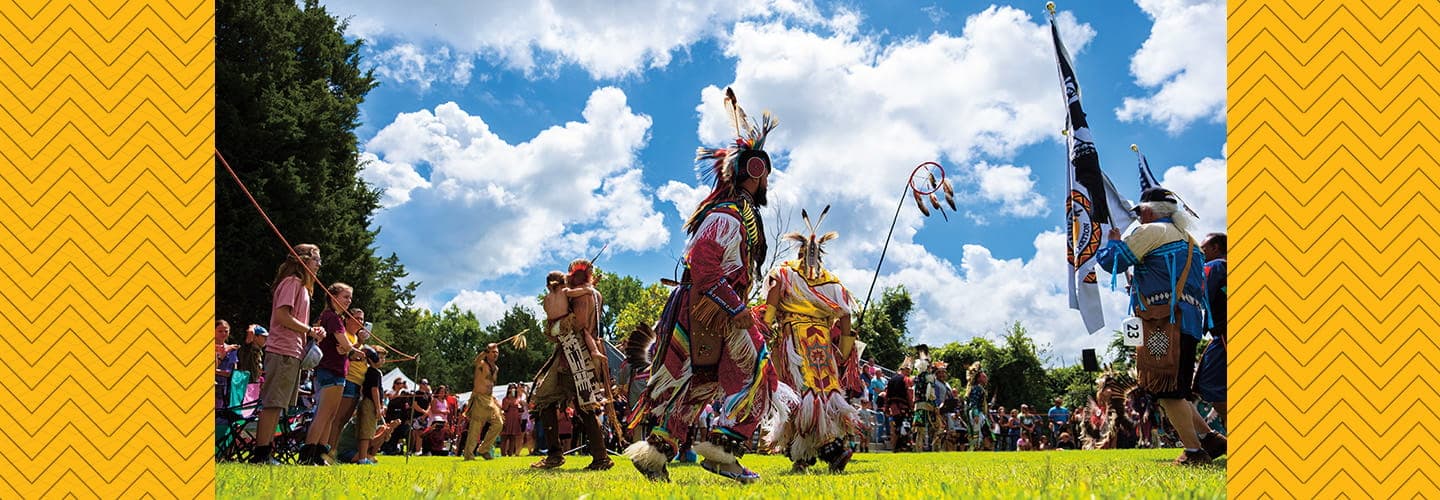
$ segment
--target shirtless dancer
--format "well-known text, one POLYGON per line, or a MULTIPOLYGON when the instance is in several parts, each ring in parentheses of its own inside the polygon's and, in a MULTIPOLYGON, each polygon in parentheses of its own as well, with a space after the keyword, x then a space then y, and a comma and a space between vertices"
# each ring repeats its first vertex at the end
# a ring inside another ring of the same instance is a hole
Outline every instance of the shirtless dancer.
POLYGON ((465 461, 473 460, 477 443, 484 451, 479 455, 486 460, 494 459, 492 448, 501 430, 502 423, 500 409, 494 400, 492 390, 498 376, 498 368, 496 364, 499 352, 498 345, 491 342, 475 359, 473 390, 468 412, 469 427, 462 455, 465 461), (482 428, 486 428, 483 438, 476 442, 477 436, 481 435, 482 428))
MULTIPOLYGON (((593 358, 601 356, 595 336, 598 325, 596 312, 601 299, 600 294, 593 287, 593 268, 589 261, 581 259, 571 263, 569 276, 554 271, 547 276, 547 294, 543 301, 546 312, 546 335, 554 341, 562 334, 573 332, 580 333, 593 358)), ((574 376, 557 343, 551 357, 541 368, 534 383, 533 406, 545 433, 547 457, 533 464, 532 468, 547 469, 558 467, 564 464, 564 450, 560 448, 557 411, 565 402, 575 399, 574 376)), ((608 470, 614 463, 606 454, 603 435, 597 420, 598 408, 579 410, 581 425, 587 436, 592 461, 586 470, 608 470)))

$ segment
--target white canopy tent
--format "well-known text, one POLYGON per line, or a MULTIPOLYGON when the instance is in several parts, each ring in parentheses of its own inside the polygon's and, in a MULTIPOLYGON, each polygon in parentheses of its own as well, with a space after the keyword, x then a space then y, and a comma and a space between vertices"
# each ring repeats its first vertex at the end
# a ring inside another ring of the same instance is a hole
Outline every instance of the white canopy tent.
POLYGON ((406 386, 406 390, 414 390, 418 388, 418 384, 407 376, 404 373, 400 368, 397 367, 382 375, 381 389, 382 393, 387 392, 392 388, 395 380, 401 380, 405 382, 406 386))
MULTIPOLYGON (((509 384, 498 384, 492 388, 492 396, 497 403, 497 404, 503 401, 509 384)), ((463 407, 469 400, 473 391, 469 391, 456 394, 457 404, 463 407)), ((529 382, 521 384, 525 386, 527 391, 530 384, 529 382)))

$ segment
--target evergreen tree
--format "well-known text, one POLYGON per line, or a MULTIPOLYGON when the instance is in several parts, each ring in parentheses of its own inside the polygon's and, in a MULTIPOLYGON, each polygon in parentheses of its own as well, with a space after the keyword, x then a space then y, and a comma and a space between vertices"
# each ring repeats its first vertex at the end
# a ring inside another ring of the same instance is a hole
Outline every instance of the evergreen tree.
MULTIPOLYGON (((357 141, 353 129, 358 125, 359 105, 376 84, 370 73, 359 69, 361 41, 347 41, 343 35, 346 25, 329 14, 316 0, 307 0, 302 7, 291 0, 221 0, 216 7, 216 146, 290 244, 315 243, 322 248, 323 264, 319 273, 323 285, 342 280, 355 288, 355 306, 366 309, 371 321, 388 323, 389 328, 377 328, 377 334, 401 327, 399 312, 413 300, 413 286, 397 284, 406 274, 394 255, 384 259, 374 256, 375 231, 370 229, 372 215, 379 207, 379 193, 360 180, 357 141)), ((217 316, 239 324, 268 322, 274 272, 288 252, 217 160, 216 212, 217 316)), ((315 300, 317 310, 323 302, 323 295, 315 300)))

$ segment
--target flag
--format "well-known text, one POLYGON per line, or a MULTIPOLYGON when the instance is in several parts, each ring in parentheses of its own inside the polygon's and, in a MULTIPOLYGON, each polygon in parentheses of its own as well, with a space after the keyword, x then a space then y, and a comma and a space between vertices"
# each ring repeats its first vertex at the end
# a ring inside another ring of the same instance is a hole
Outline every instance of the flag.
MULTIPOLYGON (((1138 159, 1139 176, 1141 192, 1154 188, 1162 188, 1161 184, 1155 177, 1149 167, 1147 158, 1144 154, 1140 152, 1137 145, 1132 144, 1131 149, 1136 152, 1138 159)), ((1198 214, 1190 207, 1188 203, 1182 203, 1183 208, 1192 216, 1198 219, 1198 214)), ((1125 227, 1123 224, 1117 227, 1125 227)), ((1127 207, 1129 206, 1127 201, 1127 207)))
POLYGON ((1159 182, 1152 173, 1145 155, 1139 151, 1138 146, 1132 145, 1132 148, 1136 153, 1138 157, 1138 163, 1140 186, 1142 193, 1147 190, 1161 187, 1159 182))
POLYGON ((1067 135, 1069 192, 1066 198, 1067 230, 1070 240, 1066 250, 1069 266, 1067 281, 1071 309, 1079 310, 1087 330, 1093 334, 1105 326, 1095 268, 1095 257, 1111 225, 1124 229, 1132 220, 1128 211, 1129 203, 1121 197, 1101 170, 1094 142, 1080 100, 1080 88, 1067 52, 1060 38, 1052 11, 1050 21, 1062 88, 1067 106, 1067 135), (1112 206, 1120 211, 1111 211, 1112 206))

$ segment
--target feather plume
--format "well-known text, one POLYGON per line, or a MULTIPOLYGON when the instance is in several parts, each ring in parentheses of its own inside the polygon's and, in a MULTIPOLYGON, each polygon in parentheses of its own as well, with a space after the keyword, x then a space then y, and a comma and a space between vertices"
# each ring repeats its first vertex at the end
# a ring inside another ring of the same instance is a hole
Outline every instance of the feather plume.
POLYGON ((806 237, 800 233, 792 231, 784 234, 780 238, 783 240, 790 240, 798 242, 802 244, 807 243, 806 237))
POLYGON ((751 125, 745 113, 739 104, 734 92, 732 88, 726 87, 724 104, 729 112, 738 137, 749 138, 754 136, 754 129, 751 125))
POLYGON ((930 214, 929 208, 927 207, 925 203, 922 199, 921 194, 917 191, 912 190, 912 193, 917 206, 920 210, 924 216, 928 217, 930 214))
POLYGON ((828 232, 819 239, 819 243, 823 244, 838 237, 838 232, 834 231, 828 232))
POLYGON ((811 221, 806 210, 802 208, 802 219, 806 225, 808 230, 813 234, 815 230, 815 225, 811 221))
POLYGON ((956 210, 956 205, 954 199, 954 195, 953 188, 948 178, 941 181, 941 186, 945 194, 945 198, 948 205, 950 206, 951 210, 956 210))
POLYGON ((626 360, 634 373, 647 370, 651 367, 650 346, 654 343, 655 335, 652 327, 642 323, 636 327, 624 342, 623 350, 626 360))
POLYGON ((762 118, 760 130, 754 136, 751 141, 751 147, 755 149, 763 149, 766 140, 770 132, 778 126, 778 120, 773 117, 768 110, 762 113, 762 118))
POLYGON ((939 186, 935 176, 932 170, 927 170, 927 175, 928 173, 930 185, 932 189, 938 188, 939 186))
POLYGON ((529 332, 528 328, 513 336, 499 342, 500 343, 509 343, 514 350, 525 350, 527 347, 527 341, 525 335, 529 332))
POLYGON ((815 230, 817 230, 823 222, 831 207, 828 203, 822 211, 815 224, 815 230))
POLYGON ((937 210, 941 208, 938 196, 932 192, 929 197, 931 204, 937 210))

